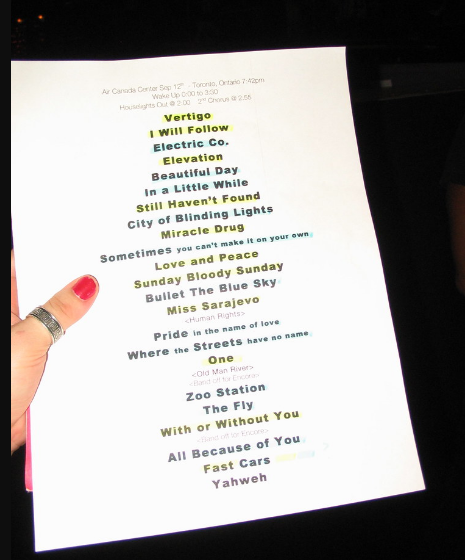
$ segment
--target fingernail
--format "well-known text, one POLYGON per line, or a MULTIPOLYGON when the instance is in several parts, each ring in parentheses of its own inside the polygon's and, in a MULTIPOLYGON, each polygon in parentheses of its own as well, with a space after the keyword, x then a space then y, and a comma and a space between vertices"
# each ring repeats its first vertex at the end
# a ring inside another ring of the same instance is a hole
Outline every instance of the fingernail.
POLYGON ((95 279, 90 276, 85 276, 80 278, 72 288, 77 297, 83 300, 87 300, 92 297, 95 293, 97 289, 97 285, 95 279))

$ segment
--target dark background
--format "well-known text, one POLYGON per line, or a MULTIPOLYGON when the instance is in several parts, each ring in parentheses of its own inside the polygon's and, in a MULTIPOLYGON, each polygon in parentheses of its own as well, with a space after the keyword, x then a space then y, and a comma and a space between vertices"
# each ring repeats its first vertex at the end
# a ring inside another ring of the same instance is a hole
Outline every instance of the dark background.
MULTIPOLYGON (((234 51, 333 46, 347 46, 347 65, 355 125, 366 189, 381 253, 415 436, 427 491, 330 509, 219 528, 35 554, 33 550, 32 495, 24 491, 24 448, 13 455, 11 462, 11 558, 18 560, 36 557, 45 560, 92 559, 214 559, 274 558, 351 559, 465 559, 464 472, 465 299, 455 288, 444 193, 439 183, 451 142, 465 109, 465 2, 461 0, 390 0, 273 0, 257 2, 250 0, 171 0, 166 2, 143 0, 13 0, 11 7, 11 56, 12 60, 123 59, 234 51)), ((153 503, 154 511, 163 516, 163 503, 153 503)), ((133 462, 140 460, 135 448, 133 462)))

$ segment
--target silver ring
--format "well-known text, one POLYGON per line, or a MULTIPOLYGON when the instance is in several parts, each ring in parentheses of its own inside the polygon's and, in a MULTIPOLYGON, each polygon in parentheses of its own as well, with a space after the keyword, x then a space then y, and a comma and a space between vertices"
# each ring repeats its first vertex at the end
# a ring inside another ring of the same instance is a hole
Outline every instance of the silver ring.
POLYGON ((57 342, 65 333, 65 332, 60 324, 57 320, 52 314, 42 307, 36 307, 33 311, 27 314, 37 319, 46 327, 50 334, 52 338, 52 344, 57 342))

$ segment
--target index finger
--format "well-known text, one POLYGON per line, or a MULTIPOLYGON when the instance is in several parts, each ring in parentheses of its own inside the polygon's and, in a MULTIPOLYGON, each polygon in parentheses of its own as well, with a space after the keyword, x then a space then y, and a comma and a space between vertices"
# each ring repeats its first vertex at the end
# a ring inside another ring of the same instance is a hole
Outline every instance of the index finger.
POLYGON ((19 308, 17 288, 16 274, 14 254, 13 248, 11 251, 11 324, 13 324, 20 320, 19 317, 19 308))

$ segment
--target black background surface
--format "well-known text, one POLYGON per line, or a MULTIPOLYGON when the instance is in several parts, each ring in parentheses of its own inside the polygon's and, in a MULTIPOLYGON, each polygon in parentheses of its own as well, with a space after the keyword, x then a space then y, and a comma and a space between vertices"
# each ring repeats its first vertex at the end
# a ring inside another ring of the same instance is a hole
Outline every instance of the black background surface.
MULTIPOLYGON (((355 126, 366 188, 381 253, 416 442, 427 489, 422 492, 312 512, 204 530, 35 554, 33 542, 32 495, 24 491, 24 448, 14 454, 11 461, 11 555, 13 559, 182 559, 304 558, 321 559, 463 559, 465 555, 464 489, 465 479, 464 444, 465 298, 456 291, 444 196, 439 184, 449 147, 465 108, 465 3, 461 0, 438 1, 324 0, 215 1, 211 0, 132 1, 86 0, 13 0, 11 7, 11 59, 16 60, 108 60, 219 52, 347 45, 347 62, 355 126), (392 87, 380 87, 390 79, 392 87)), ((163 503, 153 503, 154 515, 163 515, 163 503)), ((135 464, 140 460, 137 448, 132 456, 135 464)))

